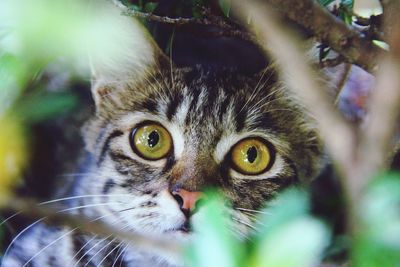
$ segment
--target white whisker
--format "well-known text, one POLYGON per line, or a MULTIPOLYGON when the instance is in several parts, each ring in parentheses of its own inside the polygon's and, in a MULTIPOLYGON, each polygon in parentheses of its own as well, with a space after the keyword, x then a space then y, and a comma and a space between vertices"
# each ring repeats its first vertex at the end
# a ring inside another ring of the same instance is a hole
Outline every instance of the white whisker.
POLYGON ((91 239, 84 244, 73 256, 66 266, 70 266, 68 265, 80 254, 82 250, 94 240, 97 236, 98 235, 94 235, 91 239))
POLYGON ((264 211, 260 211, 251 209, 241 208, 235 208, 236 210, 245 211, 251 212, 253 213, 257 213, 271 215, 271 213, 264 211))
MULTIPOLYGON (((110 267, 114 267, 116 263, 117 263, 119 258, 123 255, 128 247, 128 244, 126 245, 124 247, 119 253, 115 259, 113 265, 110 267)), ((122 248, 123 246, 119 247, 122 248)))
POLYGON ((67 197, 51 200, 39 203, 38 205, 43 205, 58 202, 68 200, 84 198, 91 197, 102 197, 119 196, 126 196, 131 194, 112 194, 114 195, 108 194, 94 194, 92 195, 83 195, 67 197))
POLYGON ((79 228, 75 228, 71 230, 62 235, 58 238, 53 241, 44 247, 35 254, 26 262, 25 263, 22 267, 24 267, 28 265, 32 260, 38 256, 45 250, 49 247, 54 244, 58 241, 62 239, 67 236, 79 228))
MULTIPOLYGON (((67 236, 79 228, 77 227, 74 228, 53 241, 41 249, 35 254, 26 262, 25 263, 22 267, 25 267, 29 263, 35 258, 41 254, 41 253, 52 245, 56 243, 58 241, 62 239, 67 236)), ((108 214, 96 218, 90 221, 92 222, 96 221, 108 216, 112 215, 113 214, 108 214)))
POLYGON ((61 210, 60 212, 70 211, 84 208, 91 207, 104 206, 112 204, 120 204, 117 202, 108 202, 106 203, 91 204, 80 206, 74 207, 61 210))
MULTIPOLYGON (((36 205, 40 206, 45 205, 68 200, 84 198, 97 197, 104 197, 123 196, 130 196, 130 194, 94 194, 92 195, 85 195, 66 197, 57 199, 41 202, 36 205)), ((22 213, 21 211, 13 214, 8 217, 1 222, 0 221, 0 226, 1 226, 16 216, 22 213)))
POLYGON ((110 235, 106 237, 101 239, 97 242, 88 250, 78 259, 73 267, 76 267, 85 256, 97 246, 109 238, 112 235, 110 235))
POLYGON ((121 263, 120 261, 119 267, 122 267, 122 264, 126 255, 127 250, 128 246, 129 245, 127 245, 124 250, 122 254, 121 263))
POLYGON ((122 243, 117 244, 109 253, 107 253, 99 263, 98 266, 102 266, 101 265, 107 258, 107 257, 111 255, 111 253, 113 253, 116 249, 121 247, 122 243))
POLYGON ((15 213, 12 215, 3 220, 0 224, 0 226, 1 226, 8 221, 14 217, 22 213, 21 211, 16 213, 15 213))
POLYGON ((42 218, 34 222, 28 226, 19 233, 18 234, 14 239, 13 237, 13 239, 7 248, 4 254, 3 253, 3 258, 7 258, 5 257, 9 254, 8 253, 12 246, 20 236, 28 230, 30 229, 37 224, 45 219, 47 217, 43 218, 42 218))
MULTIPOLYGON (((88 250, 77 260, 74 266, 74 267, 78 265, 81 260, 91 251, 98 245, 106 240, 113 235, 109 235, 101 239, 88 250)), ((111 225, 113 225, 122 221, 119 217, 110 224, 111 225)), ((112 213, 110 214, 96 218, 96 220, 98 220, 104 218, 105 216, 109 216, 113 215, 112 213)), ((86 263, 87 265, 92 259, 92 258, 86 263)))
POLYGON ((257 228, 251 224, 249 223, 244 221, 237 218, 232 218, 233 220, 249 227, 253 229, 253 230, 257 230, 257 228))
MULTIPOLYGON (((34 222, 25 228, 14 238, 13 239, 7 248, 3 255, 4 259, 7 255, 12 246, 21 235, 27 231, 40 222, 41 222, 47 218, 48 217, 44 217, 34 222)), ((97 205, 98 206, 100 205, 98 204, 94 205, 88 205, 80 206, 72 208, 64 209, 56 212, 56 213, 60 213, 74 209, 74 210, 79 209, 96 206, 97 205)), ((108 214, 99 217, 94 220, 97 220, 113 214, 108 214)), ((108 203, 100 203, 103 205, 107 205, 115 202, 110 202, 108 203)))
MULTIPOLYGON (((96 256, 102 251, 106 248, 117 239, 116 237, 111 240, 105 245, 100 249, 88 260, 84 266, 85 267, 92 261, 95 257, 96 256)), ((129 227, 129 225, 127 225, 123 227, 119 230, 121 230, 125 229, 129 227)), ((97 265, 101 265, 99 264, 104 261, 109 254, 107 254, 107 256, 103 258, 101 262, 97 265)))

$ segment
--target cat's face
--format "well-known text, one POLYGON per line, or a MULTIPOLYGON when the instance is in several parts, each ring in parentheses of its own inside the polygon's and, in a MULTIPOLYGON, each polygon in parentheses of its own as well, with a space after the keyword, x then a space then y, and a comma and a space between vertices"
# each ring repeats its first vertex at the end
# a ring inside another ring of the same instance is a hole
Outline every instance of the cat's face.
POLYGON ((198 204, 203 197, 202 192, 209 187, 216 188, 232 204, 227 213, 233 220, 232 231, 240 236, 247 235, 252 226, 252 211, 260 209, 265 202, 286 186, 299 182, 309 181, 317 175, 322 165, 322 146, 311 119, 296 101, 277 80, 275 73, 269 69, 253 77, 245 77, 230 71, 211 73, 199 68, 189 69, 177 69, 165 62, 165 58, 155 58, 148 64, 131 76, 122 76, 115 79, 103 79, 99 73, 93 85, 97 106, 97 114, 86 127, 85 134, 89 152, 93 155, 92 174, 85 178, 81 191, 87 194, 108 194, 109 205, 92 210, 96 215, 110 213, 104 220, 110 223, 119 223, 127 230, 150 234, 163 235, 179 239, 187 239, 191 234, 190 225, 196 221, 203 208, 198 204))

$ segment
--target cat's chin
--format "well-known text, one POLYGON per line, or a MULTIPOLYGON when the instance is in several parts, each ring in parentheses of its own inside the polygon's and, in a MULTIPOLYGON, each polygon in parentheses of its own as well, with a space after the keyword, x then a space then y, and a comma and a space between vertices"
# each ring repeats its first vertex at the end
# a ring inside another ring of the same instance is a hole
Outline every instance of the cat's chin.
MULTIPOLYGON (((163 239, 168 240, 175 242, 181 246, 185 247, 192 243, 195 235, 192 231, 187 231, 179 228, 177 229, 172 229, 166 230, 161 234, 163 239)), ((184 255, 174 255, 167 252, 161 251, 153 251, 157 256, 159 262, 165 262, 159 266, 177 267, 181 267, 186 266, 184 263, 184 255)))
POLYGON ((172 229, 164 231, 163 236, 166 238, 175 240, 178 242, 182 242, 184 243, 189 242, 193 239, 193 235, 194 235, 192 231, 188 231, 183 229, 178 228, 180 229, 172 229))

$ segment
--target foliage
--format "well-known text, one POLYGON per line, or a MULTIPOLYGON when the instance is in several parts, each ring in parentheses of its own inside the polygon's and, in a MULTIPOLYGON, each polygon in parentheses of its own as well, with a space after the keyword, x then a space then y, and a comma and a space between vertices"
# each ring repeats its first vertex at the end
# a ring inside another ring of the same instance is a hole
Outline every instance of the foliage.
MULTIPOLYGON (((90 6, 90 1, 69 0, 67 6, 65 1, 37 0, 38 1, 7 0, 0 2, 0 168, 0 203, 5 203, 15 186, 19 184, 29 158, 29 147, 31 127, 41 121, 50 119, 75 106, 77 101, 72 95, 62 90, 48 92, 43 76, 50 64, 63 62, 61 70, 66 71, 81 72, 82 58, 86 58, 87 48, 119 53, 109 48, 119 48, 114 45, 118 40, 109 41, 108 34, 118 28, 104 8, 92 9, 93 13, 81 12, 90 6)), ((328 257, 328 247, 334 252, 331 226, 312 214, 310 210, 309 196, 304 190, 290 189, 282 194, 259 214, 254 222, 258 229, 249 240, 239 239, 229 230, 232 223, 226 215, 224 200, 219 197, 217 192, 212 192, 202 214, 203 218, 195 228, 199 233, 196 241, 187 252, 187 260, 194 266, 200 267, 211 266, 242 266, 246 267, 263 266, 286 267, 313 266, 328 257)), ((365 197, 359 210, 361 219, 356 237, 347 249, 355 266, 400 266, 400 174, 383 174, 366 190, 365 197)), ((158 2, 141 0, 143 1, 125 1, 131 8, 151 13, 156 9, 158 2)), ((352 13, 353 1, 343 0, 339 15, 349 25, 352 21, 352 13)), ((201 16, 200 7, 206 2, 199 0, 188 1, 195 17, 201 16)), ((229 18, 232 0, 220 0, 218 3, 222 13, 229 18)), ((334 0, 319 0, 321 5, 327 6, 334 0)), ((0 240, 4 229, 0 228, 0 240)))
POLYGON ((7 168, 2 166, 0 180, 3 184, 2 191, 7 190, 5 185, 11 185, 16 176, 20 176, 28 155, 26 145, 30 129, 33 124, 49 119, 73 107, 76 103, 76 98, 62 88, 48 90, 45 75, 57 67, 61 72, 72 73, 81 77, 88 76, 88 67, 82 67, 88 56, 88 48, 95 50, 100 54, 104 52, 113 53, 116 47, 108 37, 115 31, 115 14, 107 13, 107 6, 97 5, 91 5, 91 1, 84 1, 72 0, 67 2, 63 1, 37 0, 39 1, 5 0, 0 3, 0 32, 3 33, 0 42, 0 120, 3 126, 0 138, 0 164, 7 164, 7 168), (12 173, 6 170, 19 170, 12 173))
POLYGON ((246 266, 250 267, 261 266, 292 267, 311 266, 321 260, 323 252, 329 243, 330 235, 328 228, 322 221, 310 215, 308 195, 303 191, 296 189, 290 189, 282 194, 266 208, 262 211, 262 215, 256 224, 258 229, 251 239, 246 241, 236 239, 232 233, 227 231, 230 225, 224 214, 223 201, 214 195, 206 206, 202 222, 197 226, 198 236, 190 253, 196 256, 191 258, 191 266, 201 267, 212 266, 246 266))
MULTIPOLYGON (((339 244, 332 242, 330 226, 310 213, 309 195, 303 190, 297 189, 289 189, 281 194, 265 208, 255 221, 258 229, 249 240, 240 240, 227 230, 231 224, 224 211, 224 201, 214 192, 209 196, 201 221, 196 227, 198 237, 188 252, 190 265, 195 267, 218 266, 244 266, 249 267, 262 266, 287 267, 316 266, 328 256, 339 244)), ((384 174, 371 184, 366 192, 363 204, 359 211, 363 218, 356 238, 352 244, 347 248, 351 256, 353 266, 373 267, 378 266, 400 266, 400 174, 384 174)), ((343 250, 339 246, 338 251, 343 250)))
MULTIPOLYGON (((22 177, 29 162, 32 128, 38 123, 58 116, 72 109, 77 103, 77 98, 64 88, 55 88, 49 89, 46 76, 53 75, 54 69, 80 77, 88 76, 88 68, 83 66, 87 58, 88 47, 94 47, 100 51, 105 51, 112 53, 110 42, 107 38, 107 34, 115 31, 113 22, 115 18, 102 6, 94 6, 87 12, 91 2, 78 0, 64 1, 38 0, 39 1, 5 0, 0 2, 0 139, 0 205, 4 205, 13 193, 16 186, 22 183, 22 177)), ((0 227, 0 234, 5 230, 0 227)))
POLYGON ((353 245, 353 259, 356 266, 370 267, 375 266, 400 266, 400 175, 392 173, 378 177, 376 181, 369 187, 364 197, 365 198, 362 206, 360 209, 362 221, 360 223, 360 230, 353 245))

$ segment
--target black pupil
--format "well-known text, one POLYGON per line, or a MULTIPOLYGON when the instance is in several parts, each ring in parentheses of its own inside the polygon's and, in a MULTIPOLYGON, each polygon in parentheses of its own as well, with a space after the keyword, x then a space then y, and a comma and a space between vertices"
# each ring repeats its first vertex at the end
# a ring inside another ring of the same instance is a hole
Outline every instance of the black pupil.
POLYGON ((149 134, 148 139, 148 145, 152 148, 158 144, 160 138, 158 132, 154 130, 149 134))
POLYGON ((250 163, 253 163, 257 157, 257 149, 253 146, 251 147, 247 150, 247 158, 250 163))

